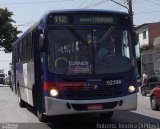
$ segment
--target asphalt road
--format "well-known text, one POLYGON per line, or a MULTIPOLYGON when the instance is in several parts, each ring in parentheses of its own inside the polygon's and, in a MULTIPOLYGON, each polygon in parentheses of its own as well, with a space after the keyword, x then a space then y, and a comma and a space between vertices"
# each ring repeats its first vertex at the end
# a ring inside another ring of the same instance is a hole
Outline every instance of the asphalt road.
POLYGON ((115 112, 111 120, 100 119, 98 116, 92 115, 87 116, 81 115, 64 117, 56 118, 51 118, 48 123, 40 123, 38 120, 32 107, 24 108, 20 108, 18 105, 18 101, 17 97, 11 90, 8 86, 0 85, 0 124, 1 122, 0 129, 7 129, 94 129, 109 128, 107 129, 114 128, 119 128, 123 129, 132 128, 139 128, 137 129, 146 128, 152 129, 156 128, 160 128, 160 111, 152 111, 150 107, 149 97, 145 97, 140 95, 139 93, 138 97, 138 107, 136 111, 127 111, 115 112))

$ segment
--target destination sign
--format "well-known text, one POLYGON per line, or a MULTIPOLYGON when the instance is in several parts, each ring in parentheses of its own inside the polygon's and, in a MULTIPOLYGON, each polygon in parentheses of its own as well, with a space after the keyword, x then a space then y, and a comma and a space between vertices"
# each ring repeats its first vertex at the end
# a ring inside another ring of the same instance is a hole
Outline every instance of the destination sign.
POLYGON ((125 24, 129 23, 129 18, 123 16, 123 17, 118 16, 118 17, 114 15, 113 16, 109 15, 93 14, 50 14, 48 17, 48 25, 119 25, 117 24, 122 25, 127 25, 125 24))
POLYGON ((76 17, 75 21, 78 23, 82 24, 86 24, 84 23, 89 24, 113 24, 114 22, 114 21, 113 17, 102 17, 98 16, 92 17, 87 17, 79 16, 81 17, 76 17))
POLYGON ((66 16, 54 16, 54 24, 67 24, 68 22, 68 17, 66 16))

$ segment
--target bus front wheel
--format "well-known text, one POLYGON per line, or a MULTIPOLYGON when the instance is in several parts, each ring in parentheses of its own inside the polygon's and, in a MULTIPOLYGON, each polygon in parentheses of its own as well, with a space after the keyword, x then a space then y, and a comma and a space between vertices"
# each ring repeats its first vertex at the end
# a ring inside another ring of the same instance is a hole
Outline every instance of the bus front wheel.
POLYGON ((39 121, 42 122, 47 122, 48 120, 47 116, 43 113, 41 111, 37 110, 37 116, 39 121))

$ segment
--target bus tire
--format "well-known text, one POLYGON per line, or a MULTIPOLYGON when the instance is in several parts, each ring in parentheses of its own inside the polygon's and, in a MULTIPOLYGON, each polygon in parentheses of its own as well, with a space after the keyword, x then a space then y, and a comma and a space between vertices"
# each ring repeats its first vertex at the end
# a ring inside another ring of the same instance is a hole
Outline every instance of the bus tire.
POLYGON ((27 107, 26 101, 25 103, 21 98, 20 91, 18 88, 18 102, 20 107, 23 108, 27 107))
POLYGON ((37 103, 37 93, 35 89, 35 85, 33 85, 32 94, 33 102, 33 106, 35 110, 36 112, 37 110, 37 106, 38 108, 37 103))
POLYGON ((43 113, 41 111, 37 110, 37 116, 39 121, 42 122, 47 122, 48 121, 48 117, 43 113))
POLYGON ((47 122, 48 121, 48 117, 41 111, 40 110, 38 96, 38 94, 36 90, 36 86, 34 84, 33 87, 32 92, 33 102, 33 106, 35 110, 37 117, 40 122, 47 122))
POLYGON ((107 119, 107 120, 112 118, 113 114, 114 114, 112 110, 111 112, 103 113, 100 114, 100 117, 103 119, 107 119))

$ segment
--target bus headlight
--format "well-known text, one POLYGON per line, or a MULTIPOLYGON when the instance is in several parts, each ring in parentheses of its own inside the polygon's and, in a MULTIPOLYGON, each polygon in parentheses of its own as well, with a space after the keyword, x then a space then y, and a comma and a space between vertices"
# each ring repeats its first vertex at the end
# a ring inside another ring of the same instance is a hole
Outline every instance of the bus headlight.
POLYGON ((50 95, 54 97, 58 96, 58 90, 56 89, 51 89, 50 91, 50 95))
POLYGON ((131 87, 130 85, 128 89, 130 93, 133 93, 135 90, 135 86, 131 85, 131 87))

